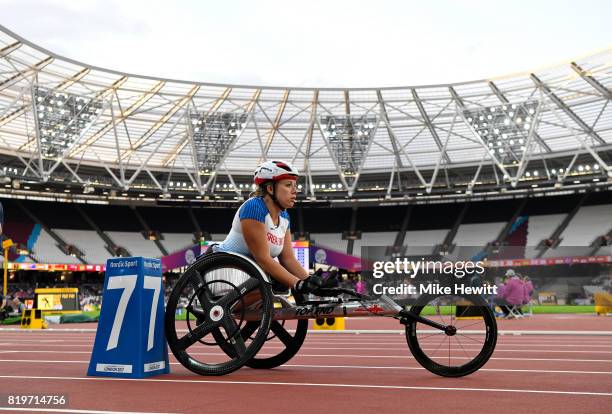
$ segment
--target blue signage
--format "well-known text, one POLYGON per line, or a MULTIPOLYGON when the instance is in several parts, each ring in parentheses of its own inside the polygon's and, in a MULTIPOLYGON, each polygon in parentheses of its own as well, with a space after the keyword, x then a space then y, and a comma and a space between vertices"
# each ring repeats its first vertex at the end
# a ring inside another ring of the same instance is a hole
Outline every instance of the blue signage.
POLYGON ((140 378, 169 373, 169 361, 164 329, 164 292, 162 280, 161 260, 138 257, 112 258, 107 261, 101 311, 93 350, 87 374, 93 376, 108 376, 132 378, 140 378))

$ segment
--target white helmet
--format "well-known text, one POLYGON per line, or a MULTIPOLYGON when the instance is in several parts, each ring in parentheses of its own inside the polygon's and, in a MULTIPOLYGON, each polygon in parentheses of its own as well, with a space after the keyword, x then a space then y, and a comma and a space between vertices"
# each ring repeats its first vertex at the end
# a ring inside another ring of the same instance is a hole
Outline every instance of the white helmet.
POLYGON ((298 170, 289 163, 283 161, 274 160, 270 161, 266 161, 259 165, 255 171, 254 176, 254 182, 257 186, 269 181, 277 181, 287 179, 297 180, 299 175, 298 170))

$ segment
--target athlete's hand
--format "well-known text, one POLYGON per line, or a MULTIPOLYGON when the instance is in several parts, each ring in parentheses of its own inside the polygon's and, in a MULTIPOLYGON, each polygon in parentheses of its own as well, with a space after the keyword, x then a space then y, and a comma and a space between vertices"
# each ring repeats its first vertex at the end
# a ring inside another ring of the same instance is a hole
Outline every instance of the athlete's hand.
POLYGON ((315 275, 305 278, 307 279, 299 280, 295 286, 295 290, 300 293, 304 294, 315 293, 320 289, 323 284, 323 282, 321 278, 315 275))

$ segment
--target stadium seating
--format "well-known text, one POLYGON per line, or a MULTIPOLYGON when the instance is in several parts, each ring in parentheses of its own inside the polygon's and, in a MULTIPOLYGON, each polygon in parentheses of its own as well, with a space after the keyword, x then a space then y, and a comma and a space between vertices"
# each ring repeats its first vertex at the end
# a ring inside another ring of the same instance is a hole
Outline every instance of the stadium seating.
POLYGON ((444 239, 449 230, 447 229, 438 229, 436 230, 419 230, 407 231, 404 240, 404 246, 407 246, 406 251, 407 255, 424 255, 432 253, 433 247, 441 243, 444 239))
MULTIPOLYGON (((314 243, 347 253, 348 240, 342 240, 342 234, 350 231, 352 222, 356 231, 361 233, 361 238, 353 241, 353 254, 358 256, 363 245, 394 245, 403 223, 407 224, 402 243, 408 255, 426 255, 445 240, 454 226, 459 226, 452 242, 462 249, 461 256, 479 254, 488 243, 495 241, 521 206, 520 214, 526 230, 519 242, 525 249, 525 257, 531 258, 541 253, 536 247, 542 240, 550 237, 576 205, 582 196, 574 194, 565 196, 530 198, 525 204, 520 200, 510 199, 469 203, 461 221, 458 221, 464 208, 463 203, 446 203, 367 207, 326 207, 302 205, 290 210, 293 232, 306 231, 314 243), (469 253, 464 246, 473 246, 469 253)), ((143 226, 137 215, 143 219, 149 229, 162 234, 161 244, 169 254, 193 244, 195 226, 186 206, 132 207, 120 205, 72 204, 22 200, 18 202, 3 199, 7 213, 6 231, 22 244, 33 243, 33 256, 40 262, 80 263, 76 257, 66 255, 56 246, 57 241, 43 230, 38 238, 30 237, 35 221, 21 209, 21 205, 68 244, 72 244, 84 253, 84 259, 91 264, 102 264, 110 257, 103 239, 107 235, 117 246, 126 248, 130 254, 159 257, 163 254, 155 242, 143 238, 143 226), (91 226, 92 221, 103 234, 96 232, 91 226)), ((609 193, 591 194, 561 234, 562 241, 559 247, 548 249, 543 257, 587 255, 593 250, 592 242, 612 229, 612 201, 609 193)), ((236 208, 190 207, 201 231, 206 232, 213 241, 221 241, 227 236, 236 208)), ((596 254, 612 254, 612 245, 599 248, 596 254)), ((19 260, 31 260, 23 255, 19 260)))
POLYGON ((91 264, 105 264, 108 258, 113 256, 106 250, 104 242, 95 231, 91 230, 54 229, 54 231, 62 237, 66 241, 75 246, 85 254, 85 260, 91 264))
POLYGON ((353 255, 357 256, 361 256, 361 246, 392 246, 394 242, 397 232, 363 232, 360 240, 355 240, 353 247, 353 255))
POLYGON ((311 233, 310 235, 311 239, 318 245, 326 247, 342 252, 346 252, 347 248, 348 240, 342 240, 341 233, 311 233))
POLYGON ((595 237, 604 233, 612 228, 612 206, 608 205, 597 205, 595 206, 583 206, 569 224, 561 236, 563 239, 560 244, 561 247, 568 246, 588 246, 594 241, 595 237))
POLYGON ((155 244, 154 241, 146 240, 141 233, 131 232, 108 231, 107 233, 109 237, 119 245, 127 249, 132 256, 155 257, 159 257, 163 254, 155 244))
POLYGON ((180 250, 186 247, 194 245, 193 239, 194 235, 190 233, 167 233, 163 232, 163 239, 161 242, 162 244, 168 252, 168 253, 172 253, 180 250))
POLYGON ((57 246, 57 242, 44 230, 42 230, 32 251, 37 260, 42 263, 70 263, 77 264, 81 262, 75 257, 64 254, 57 246))

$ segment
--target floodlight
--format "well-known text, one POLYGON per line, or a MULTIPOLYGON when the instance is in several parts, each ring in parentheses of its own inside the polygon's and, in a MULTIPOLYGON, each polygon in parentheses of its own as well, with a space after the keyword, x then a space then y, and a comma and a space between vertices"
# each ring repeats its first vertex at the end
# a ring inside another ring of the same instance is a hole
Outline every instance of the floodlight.
POLYGON ((199 125, 191 130, 199 169, 200 173, 208 173, 215 170, 242 131, 246 125, 248 115, 244 112, 232 112, 222 113, 216 112, 212 114, 194 111, 189 114, 191 126, 199 125))
POLYGON ((339 116, 324 116, 320 119, 324 136, 328 138, 328 146, 337 161, 340 168, 350 185, 359 171, 374 134, 374 128, 377 123, 377 117, 374 115, 363 115, 359 116, 347 115, 339 116))

